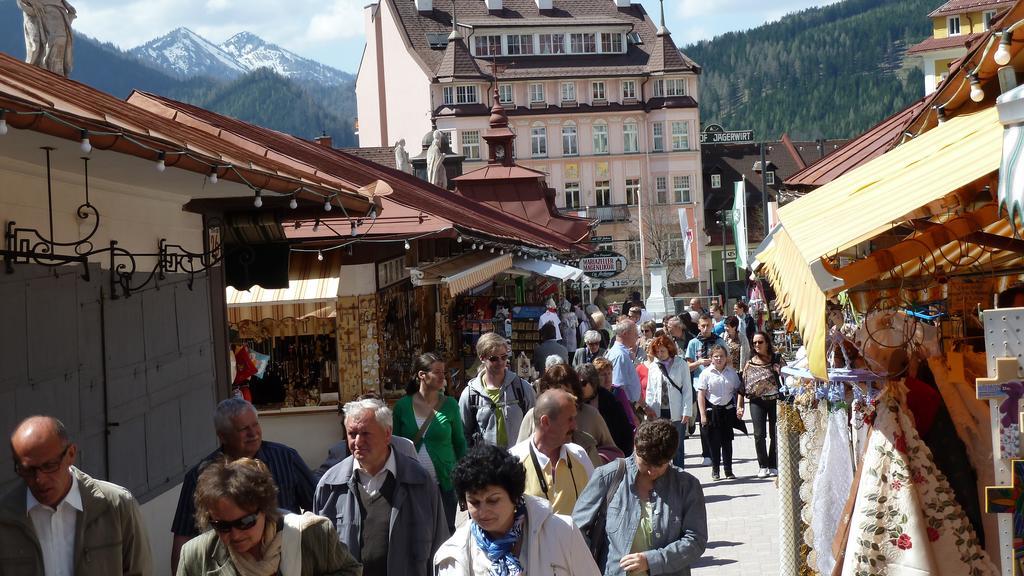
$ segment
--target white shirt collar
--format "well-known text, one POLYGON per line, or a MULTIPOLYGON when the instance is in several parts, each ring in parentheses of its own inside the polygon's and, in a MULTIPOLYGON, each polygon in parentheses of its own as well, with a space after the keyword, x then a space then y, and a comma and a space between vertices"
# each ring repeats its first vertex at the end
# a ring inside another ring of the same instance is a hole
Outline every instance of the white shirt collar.
POLYGON ((364 481, 364 482, 373 479, 382 478, 385 472, 390 471, 397 481, 397 472, 395 458, 395 452, 389 444, 389 456, 383 468, 376 474, 371 476, 369 472, 362 466, 358 460, 353 457, 353 467, 364 481))
POLYGON ((30 511, 37 507, 39 507, 50 510, 55 510, 65 503, 80 512, 84 512, 79 483, 74 473, 69 468, 68 472, 72 478, 72 484, 68 492, 63 499, 54 509, 38 501, 32 493, 26 486, 26 510, 30 511))
MULTIPOLYGON (((531 436, 529 442, 530 442, 530 446, 536 455, 538 463, 540 464, 541 468, 546 468, 551 460, 535 444, 533 436, 531 436)), ((568 455, 565 444, 561 445, 559 453, 559 460, 568 460, 568 455)))

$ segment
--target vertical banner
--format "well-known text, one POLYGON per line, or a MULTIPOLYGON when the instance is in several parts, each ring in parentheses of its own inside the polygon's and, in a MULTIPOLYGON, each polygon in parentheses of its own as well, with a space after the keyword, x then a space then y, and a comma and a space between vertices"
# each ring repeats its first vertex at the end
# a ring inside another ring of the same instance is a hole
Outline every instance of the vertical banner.
POLYGON ((778 201, 769 201, 769 215, 768 226, 769 224, 768 232, 770 233, 780 223, 778 214, 779 206, 778 201))
POLYGON ((695 240, 696 224, 694 217, 694 212, 692 208, 679 207, 678 211, 678 215, 683 246, 684 270, 684 276, 687 280, 698 279, 699 277, 697 264, 699 261, 698 244, 695 240))
POLYGON ((735 183, 735 195, 733 209, 733 228, 736 256, 735 262, 737 269, 739 278, 745 278, 744 272, 748 267, 747 217, 746 200, 746 194, 745 179, 735 183))

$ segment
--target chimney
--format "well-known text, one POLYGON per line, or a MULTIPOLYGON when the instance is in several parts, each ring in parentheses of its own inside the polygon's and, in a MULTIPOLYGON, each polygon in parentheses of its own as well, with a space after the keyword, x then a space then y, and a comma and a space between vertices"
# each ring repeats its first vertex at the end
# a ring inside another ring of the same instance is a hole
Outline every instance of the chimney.
POLYGON ((325 133, 315 138, 314 142, 319 145, 331 149, 333 149, 332 137, 325 133))
POLYGON ((417 10, 421 12, 429 12, 433 10, 432 4, 432 0, 414 0, 417 10))
POLYGON ((484 0, 486 6, 489 11, 502 10, 502 0, 484 0))
POLYGON ((536 0, 536 3, 539 10, 553 10, 553 0, 536 0))

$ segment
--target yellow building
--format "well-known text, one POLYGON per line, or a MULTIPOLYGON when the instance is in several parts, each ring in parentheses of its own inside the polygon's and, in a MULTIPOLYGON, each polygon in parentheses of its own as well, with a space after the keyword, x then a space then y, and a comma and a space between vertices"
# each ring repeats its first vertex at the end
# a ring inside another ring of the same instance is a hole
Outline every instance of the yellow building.
POLYGON ((920 57, 925 78, 925 95, 931 94, 948 75, 950 64, 966 54, 968 45, 994 25, 998 26, 998 19, 1014 2, 1005 0, 949 0, 928 15, 933 25, 933 35, 907 50, 907 56, 920 57))

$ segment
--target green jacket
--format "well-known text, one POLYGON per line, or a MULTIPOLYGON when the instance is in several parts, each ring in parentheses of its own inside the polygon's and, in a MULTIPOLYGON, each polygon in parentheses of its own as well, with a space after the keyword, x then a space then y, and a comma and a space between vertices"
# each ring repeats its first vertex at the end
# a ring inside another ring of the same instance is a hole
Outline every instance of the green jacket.
MULTIPOLYGON (((435 470, 439 486, 442 491, 449 491, 453 489, 451 476, 457 462, 466 454, 467 448, 458 404, 454 398, 444 396, 440 407, 422 439, 435 470)), ((395 404, 393 412, 393 433, 411 440, 415 438, 419 430, 413 408, 413 396, 406 396, 395 404)))
MULTIPOLYGON (((153 573, 150 546, 138 503, 128 491, 114 484, 94 479, 72 466, 71 471, 78 480, 84 511, 77 515, 73 573, 77 576, 148 575, 153 573)), ((26 485, 21 482, 0 501, 0 573, 4 576, 44 576, 43 556, 35 530, 26 508, 26 485)))
MULTIPOLYGON (((310 516, 313 521, 301 530, 301 576, 362 576, 361 564, 353 558, 345 545, 341 543, 332 523, 327 518, 310 516)), ((230 558, 228 550, 221 542, 216 532, 210 530, 188 541, 182 549, 181 556, 176 576, 237 576, 237 572, 230 558)))

